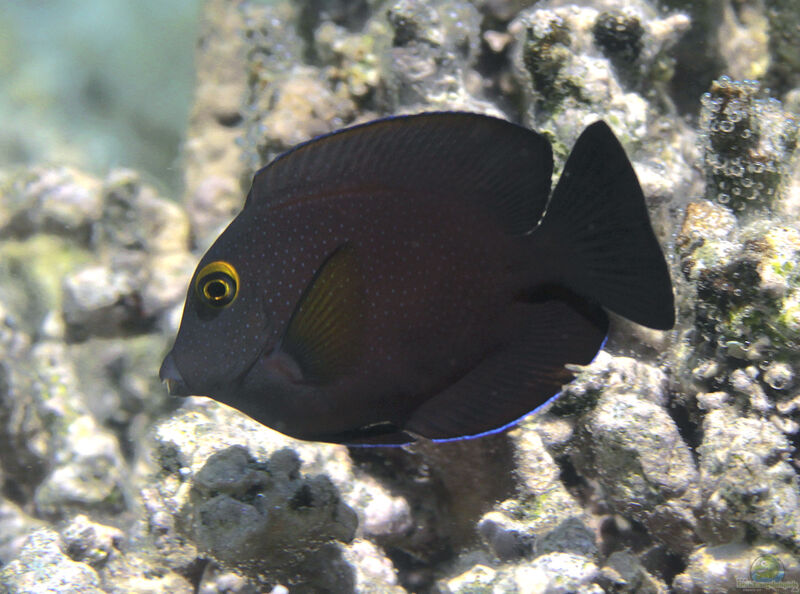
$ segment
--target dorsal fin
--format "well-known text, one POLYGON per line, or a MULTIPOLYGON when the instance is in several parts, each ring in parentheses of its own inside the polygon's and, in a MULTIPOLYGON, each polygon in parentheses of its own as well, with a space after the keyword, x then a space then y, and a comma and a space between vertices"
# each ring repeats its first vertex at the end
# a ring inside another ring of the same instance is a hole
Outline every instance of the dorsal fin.
POLYGON ((300 367, 304 379, 317 383, 327 383, 350 371, 358 356, 362 345, 363 316, 363 282, 355 250, 347 244, 343 244, 332 253, 320 267, 302 295, 289 322, 280 349, 292 357, 300 367))
POLYGON ((386 191, 423 192, 433 199, 442 195, 459 196, 485 208, 507 232, 514 234, 529 231, 540 218, 549 196, 553 164, 550 143, 537 133, 504 120, 478 114, 458 112, 436 112, 386 118, 355 126, 313 139, 290 150, 256 173, 246 206, 263 205, 271 206, 326 195, 386 191))

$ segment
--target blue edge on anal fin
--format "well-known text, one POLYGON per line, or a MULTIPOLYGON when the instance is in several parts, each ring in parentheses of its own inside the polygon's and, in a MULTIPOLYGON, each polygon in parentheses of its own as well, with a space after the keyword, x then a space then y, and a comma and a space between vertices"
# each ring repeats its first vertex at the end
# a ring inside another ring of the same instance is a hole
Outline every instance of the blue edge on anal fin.
MULTIPOLYGON (((567 295, 567 301, 552 299, 536 303, 520 303, 515 306, 520 315, 520 335, 503 350, 488 358, 454 384, 419 407, 403 427, 383 435, 377 434, 363 438, 336 440, 347 445, 359 447, 402 446, 412 442, 415 435, 440 443, 477 438, 501 432, 515 425, 523 418, 549 405, 561 393, 562 387, 573 377, 564 367, 569 363, 588 365, 603 347, 607 338, 608 320, 603 310, 573 295, 567 295)), ((560 294, 569 293, 559 289, 560 294)))

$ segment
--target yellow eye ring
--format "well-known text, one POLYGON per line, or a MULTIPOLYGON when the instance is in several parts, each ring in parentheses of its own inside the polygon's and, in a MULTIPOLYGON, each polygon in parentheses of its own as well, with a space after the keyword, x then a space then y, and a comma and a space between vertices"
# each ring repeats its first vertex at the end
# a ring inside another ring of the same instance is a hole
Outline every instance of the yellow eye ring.
POLYGON ((205 304, 215 308, 227 307, 234 301, 238 294, 240 284, 237 271, 230 263, 223 261, 216 261, 208 264, 201 269, 197 275, 195 285, 195 289, 198 296, 205 304))

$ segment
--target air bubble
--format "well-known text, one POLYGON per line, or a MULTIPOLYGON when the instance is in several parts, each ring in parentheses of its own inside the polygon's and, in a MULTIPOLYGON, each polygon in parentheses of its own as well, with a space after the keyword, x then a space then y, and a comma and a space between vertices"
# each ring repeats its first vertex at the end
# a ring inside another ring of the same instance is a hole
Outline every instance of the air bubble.
POLYGON ((734 125, 731 121, 727 120, 723 120, 723 121, 719 123, 719 129, 724 133, 729 133, 733 131, 734 129, 734 125))
POLYGON ((730 196, 726 193, 720 193, 718 196, 718 201, 722 204, 728 204, 730 201, 730 196))

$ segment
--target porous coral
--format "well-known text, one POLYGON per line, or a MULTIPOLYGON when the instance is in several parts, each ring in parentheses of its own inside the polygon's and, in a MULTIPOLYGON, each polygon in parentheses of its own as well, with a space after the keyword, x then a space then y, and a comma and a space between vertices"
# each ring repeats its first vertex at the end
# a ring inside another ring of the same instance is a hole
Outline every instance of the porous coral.
POLYGON ((712 83, 710 91, 703 95, 700 124, 707 184, 706 196, 728 206, 737 212, 756 206, 769 206, 775 197, 797 144, 799 124, 796 118, 783 110, 780 102, 763 94, 757 81, 734 81, 724 76, 712 83))

